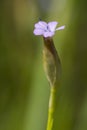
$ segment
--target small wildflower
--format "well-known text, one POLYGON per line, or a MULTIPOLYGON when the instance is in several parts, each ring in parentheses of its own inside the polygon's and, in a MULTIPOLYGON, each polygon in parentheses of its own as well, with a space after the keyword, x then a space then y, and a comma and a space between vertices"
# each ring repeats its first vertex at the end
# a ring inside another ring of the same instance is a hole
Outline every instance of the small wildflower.
POLYGON ((43 36, 44 43, 43 50, 43 63, 46 76, 49 82, 51 87, 55 87, 58 82, 60 81, 61 71, 61 64, 60 59, 56 50, 52 37, 55 33, 57 30, 61 30, 65 28, 65 26, 61 26, 57 28, 57 26, 58 22, 54 21, 46 23, 46 22, 40 20, 39 22, 35 24, 35 28, 33 32, 36 36, 37 35, 43 36))
POLYGON ((41 35, 46 38, 48 37, 52 37, 55 33, 55 31, 64 29, 65 27, 66 26, 61 26, 57 28, 56 27, 58 23, 59 22, 54 21, 50 22, 47 23, 43 21, 39 21, 39 22, 35 24, 35 28, 33 33, 36 35, 41 35))
POLYGON ((46 23, 46 22, 40 20, 39 22, 35 24, 35 28, 33 32, 35 35, 39 35, 43 36, 44 43, 43 50, 43 63, 46 76, 51 88, 50 95, 49 104, 48 115, 47 130, 51 130, 53 129, 54 121, 55 109, 57 98, 56 98, 57 93, 57 89, 60 83, 61 71, 61 64, 60 59, 54 44, 52 37, 55 33, 55 31, 64 29, 65 27, 66 26, 62 26, 57 28, 56 27, 58 23, 59 22, 54 21, 46 23))

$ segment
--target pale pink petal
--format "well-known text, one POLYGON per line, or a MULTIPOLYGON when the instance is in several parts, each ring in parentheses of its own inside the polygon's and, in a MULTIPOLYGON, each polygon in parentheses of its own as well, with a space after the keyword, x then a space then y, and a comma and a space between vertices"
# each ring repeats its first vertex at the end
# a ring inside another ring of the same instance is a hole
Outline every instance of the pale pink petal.
POLYGON ((44 27, 47 27, 47 23, 43 21, 40 21, 38 22, 39 24, 40 25, 44 27))
POLYGON ((36 23, 35 26, 35 28, 40 28, 43 27, 39 25, 39 23, 36 23))
POLYGON ((54 21, 53 22, 49 22, 48 25, 50 31, 54 32, 58 23, 59 22, 54 21))
POLYGON ((43 35, 44 31, 41 29, 34 29, 33 33, 36 35, 43 35))
POLYGON ((39 28, 44 30, 45 29, 47 28, 47 23, 43 21, 39 21, 39 22, 35 24, 35 28, 39 29, 39 28))
POLYGON ((59 27, 55 30, 61 30, 65 28, 65 26, 60 26, 62 27, 59 27))
POLYGON ((43 35, 45 37, 52 37, 54 34, 54 32, 44 32, 43 35))

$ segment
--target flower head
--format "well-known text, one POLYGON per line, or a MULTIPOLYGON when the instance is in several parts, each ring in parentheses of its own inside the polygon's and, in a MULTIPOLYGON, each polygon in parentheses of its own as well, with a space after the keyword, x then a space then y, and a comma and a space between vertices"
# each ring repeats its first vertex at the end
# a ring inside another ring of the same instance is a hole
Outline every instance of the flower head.
POLYGON ((43 21, 39 21, 39 22, 35 24, 35 28, 33 33, 36 35, 41 35, 46 38, 47 37, 52 37, 55 33, 55 31, 64 29, 65 27, 66 26, 62 26, 57 28, 56 27, 58 23, 59 22, 54 21, 50 22, 47 23, 43 21))

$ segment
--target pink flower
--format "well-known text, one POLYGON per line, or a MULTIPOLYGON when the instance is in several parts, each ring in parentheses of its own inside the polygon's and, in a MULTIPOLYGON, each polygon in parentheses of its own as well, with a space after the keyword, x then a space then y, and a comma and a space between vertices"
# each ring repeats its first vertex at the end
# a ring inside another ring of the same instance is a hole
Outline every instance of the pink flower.
POLYGON ((58 23, 59 22, 54 21, 47 23, 43 21, 39 21, 39 22, 35 24, 35 28, 33 32, 35 35, 41 35, 46 38, 47 37, 52 37, 55 33, 55 31, 64 29, 65 27, 66 26, 61 26, 57 28, 56 27, 58 23))

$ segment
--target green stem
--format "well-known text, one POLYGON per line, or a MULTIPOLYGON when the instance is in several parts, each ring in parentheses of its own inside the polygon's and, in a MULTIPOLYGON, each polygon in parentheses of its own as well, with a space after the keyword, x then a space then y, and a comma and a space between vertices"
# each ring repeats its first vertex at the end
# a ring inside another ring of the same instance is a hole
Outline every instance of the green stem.
POLYGON ((50 96, 49 102, 48 115, 48 119, 47 126, 47 130, 52 130, 53 126, 54 116, 55 107, 55 103, 56 91, 56 87, 51 87, 50 96))

